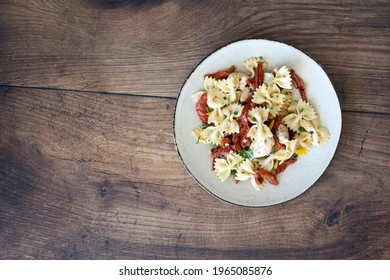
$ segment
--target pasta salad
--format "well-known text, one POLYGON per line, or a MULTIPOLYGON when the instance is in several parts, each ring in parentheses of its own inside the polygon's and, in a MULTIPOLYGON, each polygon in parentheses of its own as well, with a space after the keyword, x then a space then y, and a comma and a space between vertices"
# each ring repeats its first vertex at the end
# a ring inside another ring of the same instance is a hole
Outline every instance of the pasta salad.
POLYGON ((300 77, 293 69, 289 69, 284 65, 267 72, 267 63, 263 57, 251 57, 242 63, 245 73, 237 72, 234 65, 225 70, 210 74, 204 74, 204 89, 194 93, 192 97, 196 104, 195 109, 202 124, 191 131, 197 143, 212 144, 211 157, 212 169, 223 183, 231 176, 235 177, 236 183, 249 180, 257 190, 261 190, 266 183, 278 185, 278 175, 290 165, 295 163, 300 156, 305 156, 313 145, 320 146, 326 142, 330 136, 327 128, 320 126, 319 117, 314 108, 307 100, 304 81, 300 77))

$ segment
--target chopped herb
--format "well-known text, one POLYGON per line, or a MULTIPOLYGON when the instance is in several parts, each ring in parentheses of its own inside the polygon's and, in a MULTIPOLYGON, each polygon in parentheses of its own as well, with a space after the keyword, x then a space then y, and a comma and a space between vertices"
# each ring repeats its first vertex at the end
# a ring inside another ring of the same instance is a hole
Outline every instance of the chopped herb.
POLYGON ((253 117, 250 119, 255 122, 257 120, 255 119, 257 118, 253 117))
POLYGON ((234 111, 233 113, 234 115, 238 115, 238 111, 234 111))
POLYGON ((199 144, 200 139, 200 135, 197 139, 196 144, 199 144))
POLYGON ((298 154, 294 153, 292 157, 297 158, 298 156, 298 154))
POLYGON ((308 133, 312 134, 315 132, 311 131, 308 133))
POLYGON ((230 175, 234 177, 235 177, 235 175, 237 171, 233 169, 233 171, 232 169, 230 175))
POLYGON ((300 132, 302 132, 306 130, 301 126, 298 128, 300 132))
POLYGON ((251 150, 248 149, 250 148, 246 148, 242 150, 241 149, 240 156, 241 156, 245 158, 251 159, 253 158, 253 154, 251 150))
POLYGON ((207 124, 203 123, 202 126, 203 129, 207 128, 209 126, 207 124))

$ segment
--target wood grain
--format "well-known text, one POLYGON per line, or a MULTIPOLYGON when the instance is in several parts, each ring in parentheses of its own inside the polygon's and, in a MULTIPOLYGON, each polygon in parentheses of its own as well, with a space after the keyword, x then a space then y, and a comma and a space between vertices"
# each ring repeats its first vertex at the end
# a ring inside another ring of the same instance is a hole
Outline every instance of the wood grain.
POLYGON ((0 259, 390 259, 390 214, 389 131, 390 105, 389 85, 390 1, 225 1, 131 0, 25 1, 0 1, 0 259), (230 42, 248 38, 264 38, 284 42, 300 49, 320 63, 331 79, 340 101, 343 115, 343 127, 340 142, 333 160, 321 178, 301 196, 281 205, 263 208, 243 208, 221 201, 198 186, 185 170, 175 150, 172 129, 175 102, 183 82, 195 66, 210 53, 230 42))
POLYGON ((257 1, 79 1, 66 2, 53 1, 6 1, 0 4, 0 84, 7 85, 52 88, 172 97, 176 97, 185 79, 196 65, 207 55, 226 44, 236 40, 250 38, 264 38, 285 42, 302 50, 319 62, 329 74, 344 107, 354 111, 389 113, 390 101, 387 91, 389 87, 389 68, 390 22, 389 18, 390 6, 388 1, 344 1, 339 3, 328 1, 257 1))
POLYGON ((390 223, 388 202, 390 198, 388 165, 389 151, 382 148, 390 142, 388 114, 343 113, 343 132, 335 158, 319 181, 300 197, 278 206, 263 208, 244 208, 225 203, 210 195, 194 183, 181 164, 174 148, 171 124, 175 99, 170 99, 123 95, 15 88, 2 86, 0 90, 0 209, 0 238, 3 242, 0 251, 0 259, 238 259, 385 259, 390 257, 388 230, 390 223))
POLYGON ((81 176, 86 178, 98 176, 125 176, 126 180, 148 181, 153 183, 182 185, 189 182, 185 180, 178 180, 178 177, 186 178, 184 170, 177 159, 173 142, 172 127, 174 100, 157 98, 153 99, 142 97, 127 97, 120 96, 56 91, 52 93, 41 90, 3 88, 0 102, 4 105, 2 109, 2 141, 9 141, 5 145, 11 145, 16 149, 24 144, 28 144, 30 150, 18 152, 28 154, 32 153, 36 156, 45 155, 49 166, 51 161, 62 163, 57 169, 68 168, 74 170, 74 176, 81 176), (171 173, 171 169, 180 170, 179 174, 171 173))

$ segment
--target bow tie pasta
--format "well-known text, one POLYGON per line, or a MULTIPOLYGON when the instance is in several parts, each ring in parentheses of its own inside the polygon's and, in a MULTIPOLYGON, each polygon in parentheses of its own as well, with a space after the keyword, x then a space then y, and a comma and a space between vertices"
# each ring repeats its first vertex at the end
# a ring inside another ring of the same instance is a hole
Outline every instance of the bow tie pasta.
POLYGON ((232 65, 229 69, 204 76, 203 89, 194 93, 192 97, 196 104, 196 110, 202 124, 195 128, 192 133, 196 139, 196 143, 213 145, 211 153, 213 171, 223 183, 231 176, 237 182, 249 180, 257 190, 261 190, 266 183, 278 185, 277 175, 284 171, 289 165, 295 163, 300 156, 304 156, 314 146, 320 146, 327 142, 330 137, 328 129, 320 125, 319 117, 314 108, 309 102, 306 96, 306 91, 303 79, 293 70, 284 65, 280 67, 274 67, 271 71, 267 71, 268 65, 263 57, 250 57, 242 63, 243 72, 235 71, 236 67, 232 65))

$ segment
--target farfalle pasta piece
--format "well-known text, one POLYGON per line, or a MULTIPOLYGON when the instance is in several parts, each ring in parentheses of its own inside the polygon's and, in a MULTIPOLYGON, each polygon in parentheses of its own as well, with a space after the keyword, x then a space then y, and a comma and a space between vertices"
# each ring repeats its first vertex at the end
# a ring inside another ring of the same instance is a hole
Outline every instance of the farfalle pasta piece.
POLYGON ((247 135, 251 138, 255 140, 260 141, 263 139, 274 136, 268 126, 263 123, 268 119, 269 110, 265 108, 259 107, 260 108, 255 108, 251 109, 248 113, 248 120, 253 124, 250 128, 247 135))
POLYGON ((204 127, 200 126, 193 129, 192 133, 193 135, 196 139, 196 143, 206 143, 206 139, 202 136, 203 128, 204 127))
POLYGON ((229 75, 228 79, 238 79, 238 83, 237 90, 243 91, 246 86, 247 88, 247 81, 249 78, 249 76, 243 73, 237 72, 238 73, 233 73, 229 75))
POLYGON ((256 173, 255 169, 255 165, 253 163, 250 159, 246 159, 240 164, 239 164, 237 169, 236 170, 235 179, 241 181, 245 181, 249 179, 256 173))
POLYGON ((225 117, 226 117, 222 123, 221 122, 221 127, 222 131, 227 133, 229 134, 238 133, 239 131, 239 125, 237 120, 240 116, 242 112, 243 108, 243 106, 237 103, 233 103, 223 108, 222 111, 225 117))
POLYGON ((271 103, 267 106, 269 109, 270 114, 274 117, 279 113, 285 101, 285 95, 284 95, 280 93, 273 93, 270 97, 270 99, 271 103))
POLYGON ((217 80, 214 82, 215 86, 216 87, 226 94, 227 100, 232 103, 238 101, 239 97, 236 91, 239 85, 240 79, 236 76, 231 76, 233 77, 227 79, 217 80))
POLYGON ((304 120, 300 123, 303 129, 311 134, 313 140, 313 144, 317 146, 320 146, 326 142, 327 142, 330 137, 330 135, 328 129, 324 127, 320 127, 319 124, 319 118, 318 118, 308 121, 304 120))
POLYGON ((287 109, 289 113, 294 113, 296 110, 297 105, 297 101, 293 100, 290 100, 292 101, 288 104, 287 109))
POLYGON ((212 110, 211 110, 208 117, 208 123, 211 124, 218 125, 222 123, 226 118, 226 117, 222 111, 222 109, 220 108, 216 108, 212 110))
POLYGON ((202 136, 206 143, 211 143, 216 145, 220 145, 223 137, 223 134, 219 126, 208 126, 207 128, 203 129, 203 131, 201 133, 201 138, 202 136))
POLYGON ((284 95, 282 107, 284 109, 287 111, 288 111, 288 107, 289 108, 292 101, 292 95, 290 90, 283 89, 280 93, 284 95))
POLYGON ((312 134, 306 131, 302 131, 304 132, 298 133, 295 136, 295 140, 296 138, 298 142, 298 146, 302 147, 303 148, 307 151, 311 149, 313 144, 313 139, 312 134))
POLYGON ((221 131, 227 134, 239 133, 239 125, 237 121, 235 120, 230 120, 227 118, 221 123, 220 128, 221 126, 221 131))
POLYGON ((269 156, 261 159, 257 159, 258 165, 262 168, 268 171, 272 171, 278 163, 278 161, 272 154, 269 156))
POLYGON ((292 89, 292 80, 291 78, 289 69, 285 66, 283 66, 279 68, 275 68, 273 71, 275 76, 271 83, 273 83, 277 84, 280 88, 287 89, 292 89))
POLYGON ((231 152, 224 158, 219 158, 215 159, 214 165, 214 169, 219 179, 223 182, 227 180, 233 170, 235 170, 238 168, 238 164, 242 161, 242 157, 236 153, 231 152))
POLYGON ((267 120, 269 112, 270 111, 266 108, 260 107, 259 107, 251 109, 248 113, 250 123, 257 124, 262 123, 267 120))
POLYGON ((242 113, 243 107, 243 105, 237 103, 233 103, 223 108, 223 113, 231 120, 239 118, 242 113))
POLYGON ((308 121, 304 120, 300 123, 303 129, 311 134, 313 140, 313 144, 317 146, 320 146, 326 142, 327 142, 330 137, 330 135, 328 129, 324 127, 320 127, 319 124, 319 118, 317 117, 318 118, 308 121))
POLYGON ((313 108, 309 103, 302 100, 299 100, 295 108, 295 112, 292 113, 288 115, 283 118, 283 122, 292 130, 296 132, 300 129, 299 128, 309 123, 306 121, 310 121, 313 120, 317 118, 317 115, 313 108))
POLYGON ((284 104, 285 94, 281 94, 280 90, 276 84, 270 85, 266 83, 263 83, 254 93, 252 98, 252 102, 256 104, 262 104, 268 108, 272 116, 275 117, 278 113, 284 104))
POLYGON ((242 64, 245 69, 250 73, 249 78, 252 79, 254 78, 255 72, 256 69, 259 61, 263 62, 262 63, 263 69, 266 69, 267 64, 266 64, 265 60, 261 57, 251 57, 243 62, 242 64))
POLYGON ((294 154, 297 148, 298 141, 299 140, 295 139, 290 141, 286 144, 286 146, 284 150, 279 150, 273 154, 274 158, 278 160, 280 165, 281 163, 285 162, 284 161, 292 157, 294 154))
POLYGON ((318 127, 313 134, 313 144, 319 147, 320 146, 329 140, 330 136, 328 129, 324 127, 318 127))
POLYGON ((205 90, 208 91, 213 88, 215 88, 215 81, 217 81, 213 78, 206 76, 204 79, 204 85, 203 85, 205 90))
POLYGON ((207 105, 211 108, 215 109, 216 108, 220 108, 228 104, 228 100, 226 94, 220 90, 216 88, 212 88, 208 90, 207 95, 207 105))
POLYGON ((266 103, 269 101, 269 89, 268 91, 269 86, 263 83, 254 93, 252 98, 252 102, 257 104, 261 104, 266 103))
POLYGON ((256 167, 254 163, 249 159, 245 159, 245 160, 241 162, 236 170, 235 179, 239 181, 245 181, 250 180, 253 187, 259 191, 263 188, 264 184, 258 185, 254 177, 254 176, 256 172, 256 167))

